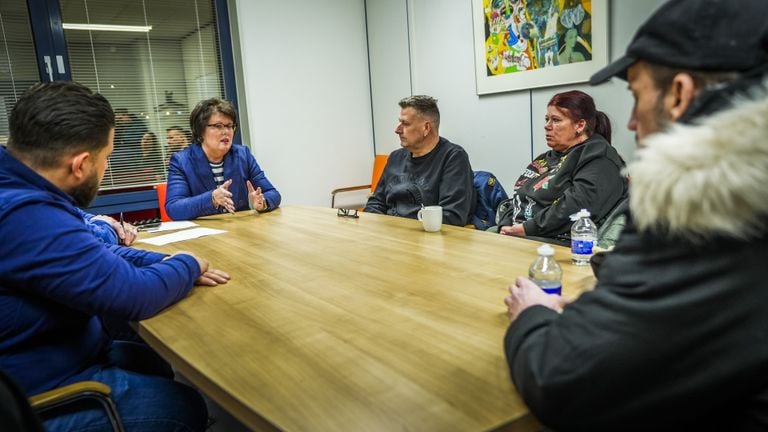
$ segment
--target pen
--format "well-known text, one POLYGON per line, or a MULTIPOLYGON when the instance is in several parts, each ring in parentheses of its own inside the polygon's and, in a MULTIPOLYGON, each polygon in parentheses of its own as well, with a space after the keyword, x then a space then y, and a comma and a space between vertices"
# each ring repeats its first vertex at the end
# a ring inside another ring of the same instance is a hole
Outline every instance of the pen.
POLYGON ((120 216, 119 221, 121 228, 122 233, 123 231, 123 237, 121 237, 118 232, 118 243, 121 244, 125 244, 124 235, 125 237, 125 232, 124 221, 123 212, 120 212, 120 216))

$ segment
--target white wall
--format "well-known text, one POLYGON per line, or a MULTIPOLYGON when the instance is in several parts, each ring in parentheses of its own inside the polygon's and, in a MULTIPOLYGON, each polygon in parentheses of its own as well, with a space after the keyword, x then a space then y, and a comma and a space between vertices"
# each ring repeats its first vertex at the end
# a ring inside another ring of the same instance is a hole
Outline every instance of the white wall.
POLYGON ((375 148, 377 154, 387 154, 401 147, 399 139, 394 132, 399 112, 398 100, 412 94, 411 84, 409 44, 407 22, 406 0, 366 1, 369 56, 370 63, 372 104, 374 123, 375 148))
MULTIPOLYGON (((469 152, 473 168, 494 172, 509 189, 531 158, 546 148, 541 130, 547 100, 555 93, 567 89, 581 89, 591 94, 611 119, 614 132, 613 143, 627 160, 634 154, 634 136, 626 130, 626 121, 633 102, 624 82, 618 81, 595 87, 581 84, 478 96, 475 90, 470 0, 345 0, 277 2, 262 0, 236 0, 237 58, 242 59, 242 90, 248 111, 248 132, 244 137, 268 175, 284 195, 285 203, 328 206, 330 189, 369 182, 374 145, 377 153, 387 153, 399 147, 393 131, 398 112, 397 100, 410 94, 428 94, 438 98, 442 116, 440 134, 463 146, 469 152)), ((663 0, 636 2, 610 0, 610 32, 611 60, 620 57, 638 26, 663 0)))
MULTIPOLYGON (((369 11, 391 2, 406 11, 399 14, 394 12, 368 17, 369 22, 376 20, 375 26, 369 25, 369 39, 374 40, 387 39, 391 41, 388 53, 402 53, 396 67, 388 68, 389 62, 371 62, 373 88, 398 87, 377 80, 400 82, 405 79, 399 65, 408 59, 413 94, 428 94, 438 98, 441 112, 441 135, 461 145, 468 151, 473 168, 494 172, 507 188, 511 188, 519 174, 532 157, 545 149, 542 120, 546 109, 546 103, 553 94, 568 89, 579 89, 587 92, 595 98, 598 107, 611 117, 614 134, 613 142, 626 159, 634 154, 634 137, 624 127, 633 102, 624 82, 615 82, 592 88, 585 84, 477 96, 475 89, 472 37, 471 2, 464 0, 366 0, 369 11), (408 46, 398 42, 401 34, 409 34, 408 46), (407 12, 407 20, 400 17, 407 12)), ((638 26, 663 0, 633 2, 612 0, 610 7, 610 32, 611 60, 621 56, 638 26)), ((386 97, 374 97, 374 120, 378 151, 383 146, 380 127, 391 129, 392 120, 397 113, 395 104, 387 123, 379 105, 386 97)), ((374 59, 378 52, 372 49, 371 55, 374 59)), ((391 95, 394 101, 402 95, 391 95)))
MULTIPOLYGON (((534 114, 533 131, 543 131, 544 124, 543 120, 547 102, 556 93, 564 90, 577 89, 587 92, 594 98, 598 109, 605 112, 610 119, 613 131, 613 139, 612 143, 626 160, 630 160, 634 155, 636 146, 634 135, 626 128, 633 101, 626 82, 618 79, 614 79, 609 82, 598 86, 592 87, 586 84, 533 90, 533 112, 538 114, 534 114)), ((610 60, 612 61, 623 56, 632 37, 639 26, 664 0, 647 0, 640 2, 632 2, 612 0, 610 6, 610 32, 609 45, 611 53, 610 60)), ((537 154, 547 149, 543 133, 534 133, 534 149, 537 154)))
POLYGON ((248 108, 249 135, 243 138, 250 147, 269 178, 281 192, 285 204, 329 206, 331 189, 369 182, 373 158, 373 138, 366 38, 365 13, 363 0, 328 0, 324 1, 296 0, 290 2, 261 0, 236 0, 237 24, 246 103, 248 108))
POLYGON ((414 92, 428 94, 438 98, 441 111, 441 135, 464 147, 469 154, 473 169, 491 171, 501 180, 503 185, 511 185, 530 159, 530 116, 528 92, 518 92, 477 97, 475 85, 471 2, 463 0, 410 0, 411 49, 412 55, 414 92))

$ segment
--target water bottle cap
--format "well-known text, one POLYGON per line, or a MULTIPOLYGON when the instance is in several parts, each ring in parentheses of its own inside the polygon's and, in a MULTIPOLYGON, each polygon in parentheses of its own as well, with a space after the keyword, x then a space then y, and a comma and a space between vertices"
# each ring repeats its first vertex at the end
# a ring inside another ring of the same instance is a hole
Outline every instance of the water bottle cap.
POLYGON ((585 217, 589 218, 591 215, 588 209, 582 209, 576 213, 572 214, 569 216, 571 221, 574 222, 584 217, 585 217))
POLYGON ((537 249, 538 254, 541 256, 553 256, 555 252, 553 248, 549 245, 548 244, 544 244, 537 249))

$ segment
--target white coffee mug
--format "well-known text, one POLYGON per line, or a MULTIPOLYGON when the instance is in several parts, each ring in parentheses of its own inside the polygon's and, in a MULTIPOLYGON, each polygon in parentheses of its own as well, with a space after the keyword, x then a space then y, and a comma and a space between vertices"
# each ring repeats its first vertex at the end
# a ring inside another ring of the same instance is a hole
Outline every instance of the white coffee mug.
POLYGON ((417 219, 422 222, 425 231, 430 232, 437 232, 441 230, 442 218, 442 206, 426 206, 419 210, 417 215, 417 219))

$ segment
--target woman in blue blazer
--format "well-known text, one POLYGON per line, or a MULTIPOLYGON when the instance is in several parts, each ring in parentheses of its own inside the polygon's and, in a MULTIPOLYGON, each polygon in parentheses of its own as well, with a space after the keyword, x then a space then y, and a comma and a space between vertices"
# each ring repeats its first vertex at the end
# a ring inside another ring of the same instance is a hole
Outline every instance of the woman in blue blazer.
POLYGON ((185 220, 218 213, 252 209, 262 212, 273 210, 278 207, 281 201, 281 195, 270 182, 247 147, 232 142, 237 125, 237 112, 230 102, 215 97, 201 102, 194 108, 190 116, 190 123, 194 143, 171 157, 169 169, 166 201, 165 205, 167 214, 174 220, 185 220))

